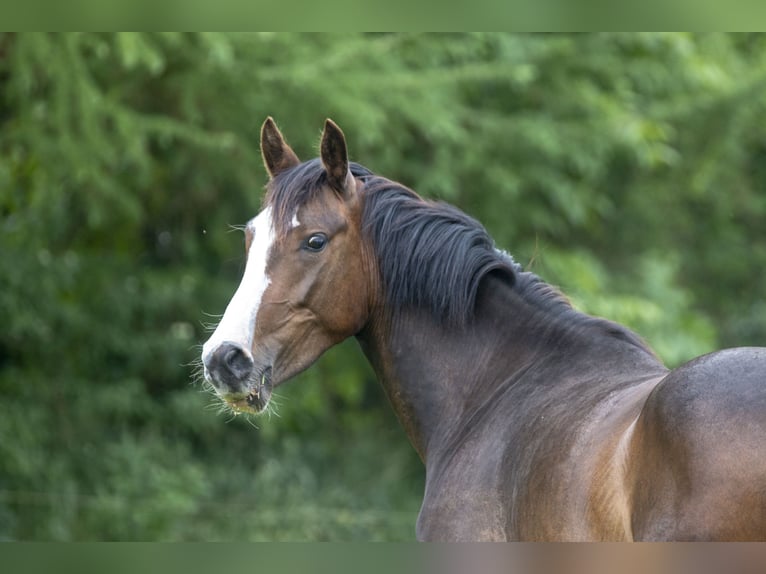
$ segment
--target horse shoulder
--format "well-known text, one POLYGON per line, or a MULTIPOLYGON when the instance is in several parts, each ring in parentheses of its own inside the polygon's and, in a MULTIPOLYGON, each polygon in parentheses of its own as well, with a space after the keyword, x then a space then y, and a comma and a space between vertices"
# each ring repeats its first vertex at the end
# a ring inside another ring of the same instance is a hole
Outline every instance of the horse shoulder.
POLYGON ((662 369, 641 378, 623 381, 615 385, 613 390, 597 399, 593 399, 589 410, 580 412, 577 419, 570 422, 568 435, 561 437, 563 455, 556 465, 557 470, 551 477, 550 483, 537 489, 539 493, 527 503, 529 510, 520 524, 531 539, 582 541, 591 540, 614 541, 631 539, 630 526, 630 506, 625 483, 627 458, 636 422, 648 395, 664 375, 662 369), (532 518, 540 515, 539 508, 548 508, 543 514, 544 522, 532 518), (557 493, 553 503, 549 500, 551 492, 557 493), (528 530, 537 522, 537 533, 528 530))
POLYGON ((646 398, 662 376, 655 375, 621 390, 598 405, 592 416, 592 422, 585 422, 570 454, 573 471, 570 479, 572 498, 581 502, 572 509, 573 516, 572 523, 577 525, 577 540, 631 540, 630 513, 630 502, 626 485, 627 462, 636 425, 646 398))
POLYGON ((611 394, 574 424, 568 423, 564 430, 547 415, 534 416, 534 424, 520 416, 522 425, 496 418, 476 427, 457 444, 452 443, 449 450, 432 455, 427 462, 426 489, 417 527, 418 538, 422 540, 623 540, 629 538, 629 508, 624 486, 625 457, 630 436, 645 398, 660 376, 637 382, 611 394))
POLYGON ((628 471, 631 511, 631 527, 635 539, 766 539, 766 348, 740 348, 721 351, 700 357, 670 372, 652 391, 639 417, 629 446, 628 471))

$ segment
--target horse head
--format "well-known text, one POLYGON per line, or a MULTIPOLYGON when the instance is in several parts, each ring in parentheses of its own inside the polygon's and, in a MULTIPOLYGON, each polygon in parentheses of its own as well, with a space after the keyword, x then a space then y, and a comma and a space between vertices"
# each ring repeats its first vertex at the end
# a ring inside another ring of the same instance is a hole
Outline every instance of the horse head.
POLYGON ((287 143, 272 119, 268 118, 261 129, 261 151, 269 179, 263 210, 245 226, 246 266, 242 280, 212 336, 204 345, 202 354, 205 376, 224 400, 236 411, 259 412, 267 407, 273 388, 307 368, 327 349, 359 331, 368 319, 372 292, 370 262, 361 233, 361 202, 358 188, 361 184, 350 172, 344 133, 328 118, 322 135, 320 159, 302 163, 287 143))

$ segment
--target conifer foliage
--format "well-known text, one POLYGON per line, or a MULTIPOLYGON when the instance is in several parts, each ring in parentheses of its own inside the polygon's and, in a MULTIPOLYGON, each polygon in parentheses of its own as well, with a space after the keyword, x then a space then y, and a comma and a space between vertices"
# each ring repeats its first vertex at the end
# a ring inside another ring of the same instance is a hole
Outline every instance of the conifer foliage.
POLYGON ((192 540, 411 539, 422 487, 422 469, 353 341, 341 346, 277 394, 278 415, 249 420, 217 412, 217 404, 193 378, 199 346, 236 287, 244 262, 240 226, 259 209, 264 179, 257 132, 266 115, 274 116, 301 158, 312 158, 324 118, 331 117, 345 129, 352 159, 429 197, 447 200, 484 222, 499 247, 569 295, 578 308, 625 323, 640 332, 670 365, 719 346, 766 343, 766 38, 761 35, 620 34, 616 35, 402 34, 5 34, 0 35, 0 536, 10 540, 192 540))

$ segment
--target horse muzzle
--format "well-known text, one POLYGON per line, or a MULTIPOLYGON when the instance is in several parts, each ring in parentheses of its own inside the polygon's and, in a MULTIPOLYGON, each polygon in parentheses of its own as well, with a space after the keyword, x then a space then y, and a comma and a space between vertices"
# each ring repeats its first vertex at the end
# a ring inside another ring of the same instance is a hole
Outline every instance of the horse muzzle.
POLYGON ((271 367, 257 368, 250 351, 238 343, 227 341, 220 344, 211 352, 203 356, 204 372, 206 380, 213 384, 217 392, 235 411, 258 412, 264 409, 270 399, 272 388, 271 376, 272 372, 271 367))

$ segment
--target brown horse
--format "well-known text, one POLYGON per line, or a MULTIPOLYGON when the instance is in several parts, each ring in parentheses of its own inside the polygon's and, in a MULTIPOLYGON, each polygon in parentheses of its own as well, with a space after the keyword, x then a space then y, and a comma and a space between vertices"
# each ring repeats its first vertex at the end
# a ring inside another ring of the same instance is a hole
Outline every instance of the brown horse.
POLYGON ((482 225, 453 207, 424 200, 414 192, 348 161, 345 135, 328 119, 321 139, 321 158, 301 163, 269 117, 261 130, 262 155, 270 177, 264 208, 246 227, 247 262, 244 276, 217 329, 202 349, 206 377, 234 410, 258 412, 266 407, 273 388, 310 366, 326 349, 355 335, 426 468, 426 486, 416 536, 430 540, 766 540, 766 348, 742 348, 716 352, 669 371, 639 337, 622 326, 575 311, 558 292, 496 249, 482 225))

